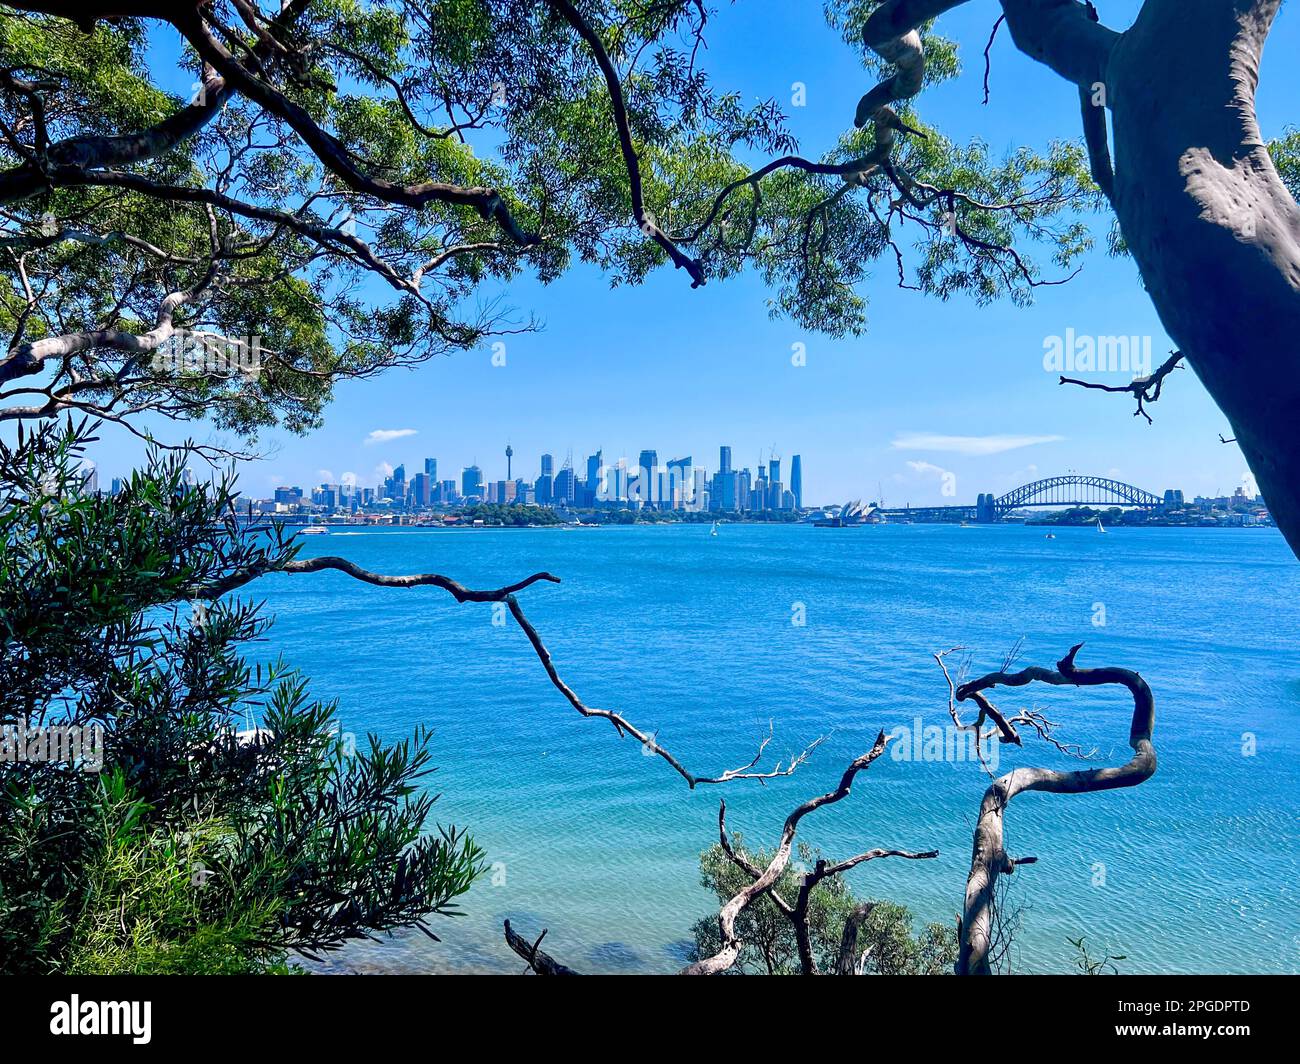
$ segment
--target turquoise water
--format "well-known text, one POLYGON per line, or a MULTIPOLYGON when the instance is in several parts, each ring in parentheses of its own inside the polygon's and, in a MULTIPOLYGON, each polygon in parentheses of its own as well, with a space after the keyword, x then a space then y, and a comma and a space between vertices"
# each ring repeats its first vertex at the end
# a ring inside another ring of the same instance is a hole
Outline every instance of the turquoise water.
MULTIPOLYGON (((1086 641, 1078 663, 1137 668, 1156 692, 1158 774, 1136 789, 1088 796, 1020 795, 1008 811, 1008 850, 1040 859, 1014 875, 1013 901, 1024 907, 1016 967, 1021 971, 1067 971, 1072 936, 1126 957, 1125 972, 1300 971, 1300 800, 1300 566, 1274 530, 1057 529, 1055 541, 1028 527, 893 526, 844 530, 727 524, 714 539, 703 525, 461 532, 387 528, 305 540, 305 552, 340 554, 382 573, 442 572, 472 586, 497 586, 546 568, 564 583, 534 585, 519 596, 565 678, 588 704, 621 710, 702 776, 746 763, 773 721, 772 755, 783 757, 829 732, 813 759, 790 778, 695 789, 604 721, 580 718, 553 688, 514 622, 496 625, 491 604, 459 605, 438 589, 390 590, 361 585, 338 573, 271 578, 256 587, 279 620, 257 655, 281 652, 310 675, 318 697, 338 697, 345 730, 400 737, 421 721, 434 726, 438 819, 469 826, 497 869, 469 894, 463 918, 438 922, 439 944, 417 935, 347 950, 335 966, 350 969, 518 971, 500 935, 506 915, 527 935, 549 927, 548 950, 582 971, 671 971, 710 900, 698 883, 698 852, 716 840, 717 800, 726 795, 729 825, 754 843, 772 845, 786 814, 802 799, 829 789, 882 728, 946 722, 946 686, 931 654, 957 644, 970 648, 972 676, 999 667, 1010 645, 1025 637, 1018 663, 1052 665, 1073 642, 1086 641)), ((873 861, 849 874, 856 892, 906 902, 919 918, 950 923, 960 908, 975 814, 987 780, 972 763, 897 761, 887 754, 860 778, 849 798, 804 820, 799 836, 837 859, 877 846, 942 851, 937 861, 873 861)), ((1130 703, 1124 692, 1033 689, 1002 693, 1004 710, 1036 705, 1060 723, 1062 737, 1093 748, 1110 764, 1125 760, 1130 703)), ((1030 741, 1022 751, 1002 752, 1001 765, 1070 763, 1030 741)))

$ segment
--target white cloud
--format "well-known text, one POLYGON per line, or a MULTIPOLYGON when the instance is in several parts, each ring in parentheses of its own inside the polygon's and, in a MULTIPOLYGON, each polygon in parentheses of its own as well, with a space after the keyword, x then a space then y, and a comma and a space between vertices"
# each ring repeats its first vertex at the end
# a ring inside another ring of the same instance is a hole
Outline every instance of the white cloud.
POLYGON ((353 472, 345 472, 340 479, 340 484, 351 487, 355 487, 358 479, 356 474, 353 472))
POLYGON ((891 448, 897 450, 915 450, 954 453, 970 456, 988 456, 1034 445, 1062 441, 1064 437, 1057 435, 1034 436, 1025 435, 954 436, 928 433, 907 432, 899 434, 891 443, 891 448))
POLYGON ((918 474, 928 475, 943 476, 947 471, 941 467, 925 461, 917 461, 909 460, 905 464, 918 474))
POLYGON ((367 446, 390 442, 397 439, 416 435, 418 430, 407 428, 405 429, 379 429, 371 431, 363 442, 367 446))
POLYGON ((377 480, 383 480, 390 476, 394 472, 394 468, 390 463, 382 462, 376 466, 373 474, 377 480))
POLYGON ((318 475, 321 479, 322 483, 334 483, 334 476, 331 470, 325 469, 318 469, 318 475))

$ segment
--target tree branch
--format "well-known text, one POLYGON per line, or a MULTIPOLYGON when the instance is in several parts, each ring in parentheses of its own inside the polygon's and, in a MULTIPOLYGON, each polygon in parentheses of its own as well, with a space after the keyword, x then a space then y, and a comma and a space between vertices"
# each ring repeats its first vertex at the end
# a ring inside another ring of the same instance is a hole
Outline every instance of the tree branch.
POLYGON ((1092 5, 1073 0, 1001 0, 1012 37, 1021 52, 1046 65, 1068 81, 1082 88, 1105 83, 1110 54, 1120 35, 1094 19, 1087 9, 1092 5))
POLYGON ((711 975, 723 973, 734 964, 740 953, 741 943, 736 934, 735 923, 741 912, 773 886, 787 867, 798 825, 803 817, 825 805, 836 803, 848 795, 856 775, 866 770, 884 751, 889 740, 881 730, 870 750, 851 762, 834 790, 806 801, 791 812, 785 821, 779 845, 767 867, 760 876, 725 903, 718 914, 721 947, 713 956, 699 960, 682 969, 681 975, 711 975))
POLYGON ((553 685, 582 716, 608 719, 620 737, 630 736, 641 744, 645 753, 663 758, 693 789, 699 785, 719 785, 741 780, 763 781, 793 775, 825 738, 819 737, 786 764, 779 763, 770 771, 750 771, 758 763, 772 736, 764 740, 752 761, 741 768, 728 770, 716 776, 698 776, 688 770, 675 756, 656 741, 656 734, 644 732, 617 712, 586 705, 560 675, 545 644, 515 597, 516 593, 540 581, 560 583, 559 578, 547 572, 537 573, 515 583, 494 589, 471 589, 449 577, 434 573, 393 576, 371 572, 346 559, 334 555, 281 562, 272 567, 244 570, 230 575, 220 581, 195 590, 196 598, 214 599, 271 573, 281 572, 292 575, 334 570, 369 584, 393 588, 437 587, 450 593, 457 602, 502 602, 526 636, 553 685))
POLYGON ((1152 425, 1153 420, 1143 404, 1156 402, 1161 394, 1164 378, 1178 366, 1183 356, 1181 352, 1175 351, 1149 376, 1138 378, 1126 385, 1108 385, 1098 382, 1091 382, 1080 379, 1060 376, 1058 384, 1070 384, 1093 390, 1099 390, 1112 393, 1124 393, 1131 394, 1136 398, 1137 406, 1133 416, 1142 416, 1152 425))
POLYGON ((1035 767, 1017 768, 994 781, 985 792, 974 834, 972 862, 967 882, 961 929, 957 974, 989 974, 998 877, 1013 872, 1018 863, 1005 852, 1003 838, 1005 811, 1011 800, 1021 792, 1086 793, 1136 786, 1154 774, 1158 763, 1152 741, 1154 725, 1154 698, 1148 685, 1137 672, 1115 667, 1079 669, 1074 660, 1082 644, 1076 644, 1058 663, 1055 671, 1034 666, 1012 673, 1000 670, 956 687, 956 701, 977 700, 981 693, 997 687, 1019 687, 1038 682, 1056 686, 1090 686, 1119 685, 1129 689, 1134 705, 1129 737, 1134 756, 1122 766, 1068 772, 1035 767))
POLYGON ((542 940, 548 932, 544 929, 534 943, 530 943, 517 933, 512 927, 509 919, 504 919, 505 938, 511 949, 527 962, 530 968, 539 975, 574 976, 581 974, 557 961, 539 948, 542 940))
POLYGON ((701 287, 706 280, 701 263, 685 254, 661 228, 645 207, 639 161, 632 139, 621 82, 607 51, 595 30, 568 0, 547 0, 550 6, 558 12, 589 46, 606 84, 620 147, 629 181, 629 189, 634 220, 639 228, 664 250, 676 268, 685 269, 692 280, 692 288, 701 287))

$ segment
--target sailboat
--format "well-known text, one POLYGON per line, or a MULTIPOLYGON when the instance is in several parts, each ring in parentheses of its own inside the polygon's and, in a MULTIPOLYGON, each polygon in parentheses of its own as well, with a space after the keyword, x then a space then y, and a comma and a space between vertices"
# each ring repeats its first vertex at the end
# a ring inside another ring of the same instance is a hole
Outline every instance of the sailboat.
POLYGON ((1099 532, 1104 534, 1107 533, 1107 529, 1102 524, 1100 516, 1098 514, 1097 521, 1097 528, 1099 532))
POLYGON ((718 536, 718 525, 716 521, 714 521, 711 528, 710 535, 714 537, 718 536))

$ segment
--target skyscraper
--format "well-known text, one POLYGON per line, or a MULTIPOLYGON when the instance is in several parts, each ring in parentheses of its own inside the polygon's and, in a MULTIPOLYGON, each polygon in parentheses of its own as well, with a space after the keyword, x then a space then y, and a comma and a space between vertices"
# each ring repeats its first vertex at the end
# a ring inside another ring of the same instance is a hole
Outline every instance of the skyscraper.
POLYGON ((544 471, 537 479, 534 486, 535 502, 539 505, 549 505, 552 501, 553 477, 550 473, 545 471, 546 467, 545 461, 543 467, 544 471))
POLYGON ((732 461, 731 446, 720 446, 719 473, 726 474, 732 472, 732 461))
POLYGON ((656 451, 651 449, 645 449, 640 452, 638 463, 638 476, 641 487, 640 496, 644 504, 648 506, 657 504, 663 501, 659 498, 657 471, 658 464, 656 451))
POLYGON ((793 497, 793 504, 795 509, 803 509, 802 467, 801 456, 797 454, 792 457, 789 489, 793 497))
POLYGON ((558 504, 569 504, 574 501, 575 489, 575 476, 571 464, 566 462, 554 479, 553 496, 553 501, 558 504))
POLYGON ((424 462, 424 471, 433 481, 437 481, 437 458, 426 458, 424 462))
POLYGON ((689 456, 673 459, 667 462, 669 486, 669 493, 668 502, 672 507, 687 506, 693 497, 694 485, 691 469, 693 459, 689 456))
POLYGON ((477 501, 482 501, 484 494, 482 471, 477 465, 472 465, 463 469, 461 494, 468 500, 477 501))
POLYGON ((554 473, 554 457, 550 454, 543 454, 541 457, 541 475, 544 477, 553 477, 554 473))

